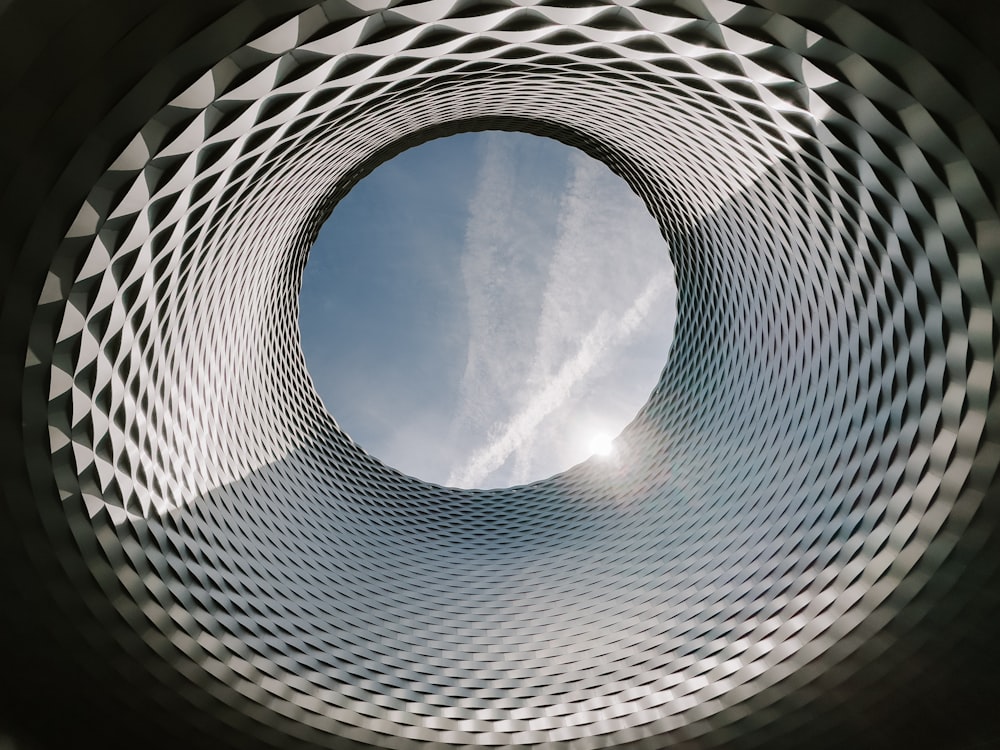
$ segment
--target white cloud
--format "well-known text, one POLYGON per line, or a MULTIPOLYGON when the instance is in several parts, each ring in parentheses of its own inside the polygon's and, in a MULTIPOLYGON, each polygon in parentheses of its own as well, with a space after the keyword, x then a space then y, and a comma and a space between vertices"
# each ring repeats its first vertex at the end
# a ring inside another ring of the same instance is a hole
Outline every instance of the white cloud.
POLYGON ((460 486, 475 486, 497 469, 515 452, 528 442, 542 420, 566 402, 575 386, 590 373, 599 360, 608 354, 610 346, 631 334, 646 317, 655 297, 663 293, 671 279, 667 273, 661 271, 651 279, 642 293, 617 322, 609 312, 603 312, 595 325, 582 340, 575 355, 564 361, 553 376, 520 413, 507 422, 486 447, 474 453, 465 466, 449 478, 449 484, 460 486))
MULTIPOLYGON (((525 155, 514 153, 508 141, 487 136, 476 190, 470 200, 463 273, 470 313, 470 341, 453 441, 467 451, 485 432, 487 439, 451 472, 448 483, 463 486, 512 484, 528 480, 534 472, 551 473, 586 457, 565 433, 580 428, 578 415, 586 411, 574 399, 598 384, 622 387, 647 377, 636 398, 611 425, 600 415, 598 429, 618 431, 654 385, 656 373, 613 372, 614 357, 631 341, 672 326, 672 321, 647 319, 654 308, 661 319, 671 307, 672 277, 665 244, 643 206, 605 166, 581 154, 573 154, 558 202, 540 205, 537 195, 526 194, 517 169, 525 155), (559 215, 549 237, 537 227, 559 215), (502 317, 503 310, 514 310, 514 320, 502 317)), ((654 345, 660 347, 657 368, 664 362, 669 342, 653 335, 654 345)))
POLYGON ((513 146, 509 140, 486 133, 476 189, 470 199, 464 254, 461 261, 463 282, 467 300, 469 337, 465 368, 460 387, 460 409, 457 420, 460 430, 484 431, 492 419, 492 410, 498 405, 509 405, 507 400, 516 390, 517 371, 528 355, 518 339, 519 333, 532 325, 531 300, 537 296, 530 285, 537 282, 532 268, 526 268, 519 249, 519 242, 531 242, 533 238, 521 238, 511 229, 513 224, 523 224, 523 208, 515 199, 517 191, 513 146))

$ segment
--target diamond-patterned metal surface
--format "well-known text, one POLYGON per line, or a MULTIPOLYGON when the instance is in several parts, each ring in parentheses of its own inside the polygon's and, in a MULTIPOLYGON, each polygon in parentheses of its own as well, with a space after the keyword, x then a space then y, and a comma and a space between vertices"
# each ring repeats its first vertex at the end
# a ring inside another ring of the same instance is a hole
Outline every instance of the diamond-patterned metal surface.
MULTIPOLYGON (((249 747, 742 747, 940 742, 947 721, 923 717, 910 682, 919 662, 953 665, 946 687, 975 672, 966 638, 994 665, 998 647, 982 634, 997 606, 997 304, 1000 228, 996 196, 1000 146, 979 101, 983 87, 939 62, 966 41, 922 5, 870 14, 837 3, 637 2, 355 2, 258 8, 239 2, 214 19, 167 4, 106 28, 114 54, 161 40, 112 77, 65 93, 63 107, 109 107, 69 155, 54 149, 40 172, 70 175, 34 200, 20 249, 11 246, 3 354, 17 358, 7 409, 24 442, 5 484, 9 560, 3 591, 24 606, 4 624, 32 657, 10 656, 13 676, 39 694, 38 653, 50 653, 57 682, 82 689, 79 712, 123 725, 81 730, 126 747, 148 726, 147 744, 249 747), (455 131, 510 128, 556 137, 606 162, 642 197, 668 237, 679 290, 676 336, 659 384, 620 440, 618 463, 586 462, 548 480, 501 490, 448 489, 400 474, 355 446, 322 407, 303 364, 296 319, 299 281, 311 241, 335 204, 361 176, 402 149, 455 131)), ((984 679, 955 701, 971 707, 953 728, 956 748, 999 737, 997 723, 968 702, 996 697, 995 680, 984 679)), ((54 32, 17 4, 7 17, 57 42, 54 32)), ((70 696, 55 697, 51 710, 72 712, 70 696)))

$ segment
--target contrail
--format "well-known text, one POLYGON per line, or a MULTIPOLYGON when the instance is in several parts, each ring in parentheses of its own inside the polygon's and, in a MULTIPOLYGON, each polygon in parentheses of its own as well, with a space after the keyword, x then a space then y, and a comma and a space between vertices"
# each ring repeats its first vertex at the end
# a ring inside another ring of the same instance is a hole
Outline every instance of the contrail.
POLYGON ((530 436, 539 423, 566 400, 574 386, 587 375, 606 353, 615 341, 632 333, 645 318, 655 298, 667 287, 671 276, 665 272, 660 272, 653 277, 631 307, 616 322, 609 313, 602 314, 595 325, 583 339, 575 355, 566 361, 551 380, 528 404, 524 409, 507 423, 489 445, 475 453, 463 469, 452 473, 448 481, 448 485, 464 487, 476 486, 487 476, 501 466, 530 436))

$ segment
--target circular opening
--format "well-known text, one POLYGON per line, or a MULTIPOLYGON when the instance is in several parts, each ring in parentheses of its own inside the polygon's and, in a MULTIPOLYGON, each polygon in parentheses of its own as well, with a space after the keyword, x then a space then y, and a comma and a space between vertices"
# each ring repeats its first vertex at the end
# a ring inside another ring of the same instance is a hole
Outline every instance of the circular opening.
POLYGON ((492 131, 449 136, 411 149, 375 169, 344 198, 322 228, 305 269, 300 296, 301 343, 315 388, 342 428, 364 449, 405 473, 441 484, 464 487, 503 487, 544 478, 593 456, 614 454, 614 438, 645 403, 666 361, 676 316, 676 287, 665 241, 639 198, 605 165, 558 141, 520 133, 492 131))

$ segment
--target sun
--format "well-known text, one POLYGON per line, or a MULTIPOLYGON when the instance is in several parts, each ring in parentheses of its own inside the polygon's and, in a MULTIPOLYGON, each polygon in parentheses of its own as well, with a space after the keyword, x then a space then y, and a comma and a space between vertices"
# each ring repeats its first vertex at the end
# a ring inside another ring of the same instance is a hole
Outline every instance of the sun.
POLYGON ((589 447, 592 455, 603 456, 608 456, 614 452, 614 445, 613 438, 606 433, 595 433, 590 440, 589 447))

